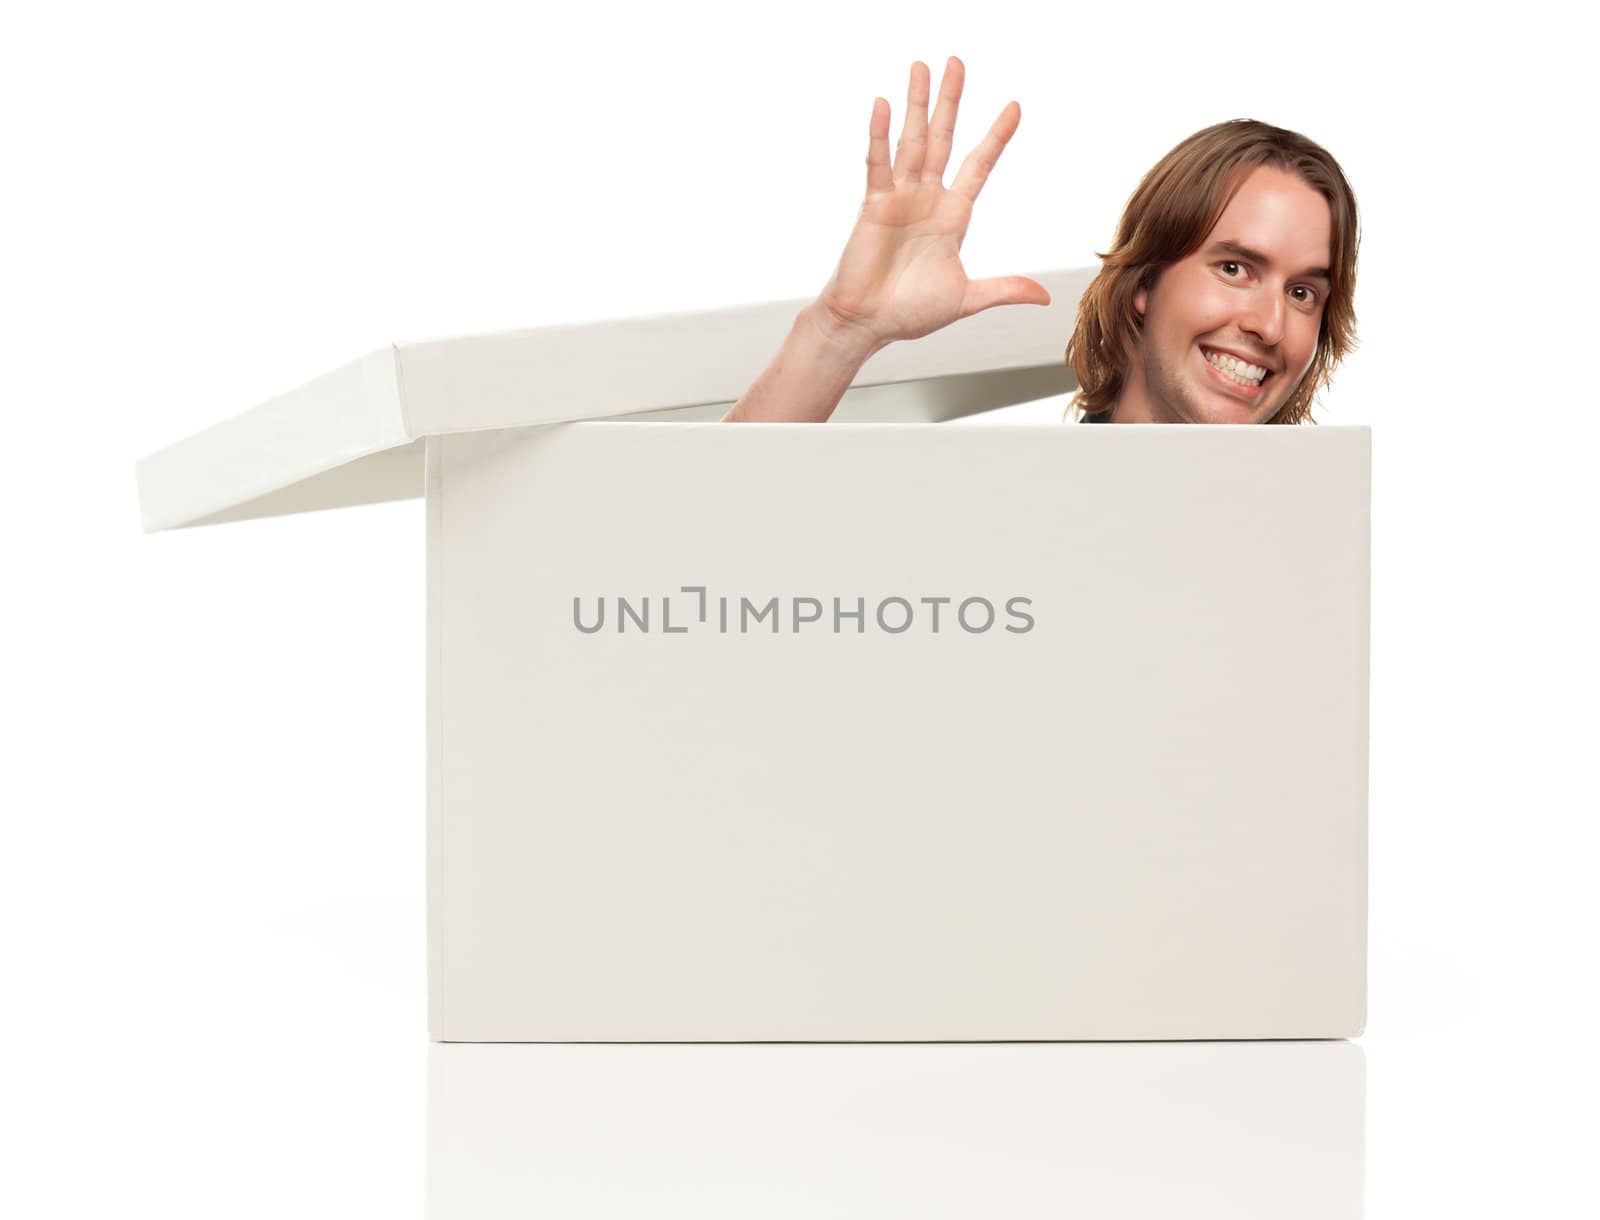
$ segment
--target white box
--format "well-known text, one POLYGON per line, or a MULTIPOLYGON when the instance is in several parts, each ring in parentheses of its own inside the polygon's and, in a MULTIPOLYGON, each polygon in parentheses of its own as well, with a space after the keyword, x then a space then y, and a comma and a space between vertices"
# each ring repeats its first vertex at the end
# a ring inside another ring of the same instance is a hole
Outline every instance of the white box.
MULTIPOLYGON (((1370 434, 1365 428, 951 427, 923 422, 742 426, 648 419, 554 422, 699 403, 717 417, 779 342, 797 303, 394 348, 146 461, 140 477, 150 527, 411 493, 425 448, 428 544, 430 1034, 438 1041, 660 1041, 1277 1038, 1354 1036, 1364 1024, 1370 434)), ((1057 301, 1049 310, 999 310, 873 360, 840 415, 933 419, 1070 388, 1058 350, 1085 272, 1043 274, 1057 301)))

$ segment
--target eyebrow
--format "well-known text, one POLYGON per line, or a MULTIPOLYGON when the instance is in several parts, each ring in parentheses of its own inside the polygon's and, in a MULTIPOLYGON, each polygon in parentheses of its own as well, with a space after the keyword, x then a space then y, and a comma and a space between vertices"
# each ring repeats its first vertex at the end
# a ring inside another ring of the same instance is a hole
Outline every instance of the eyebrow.
MULTIPOLYGON (((1213 243, 1208 253, 1227 253, 1235 255, 1244 260, 1254 262, 1264 266, 1271 266, 1271 259, 1264 254, 1240 243, 1229 240, 1224 240, 1213 243)), ((1318 267, 1303 272, 1299 278, 1315 278, 1331 284, 1328 267, 1318 267)))

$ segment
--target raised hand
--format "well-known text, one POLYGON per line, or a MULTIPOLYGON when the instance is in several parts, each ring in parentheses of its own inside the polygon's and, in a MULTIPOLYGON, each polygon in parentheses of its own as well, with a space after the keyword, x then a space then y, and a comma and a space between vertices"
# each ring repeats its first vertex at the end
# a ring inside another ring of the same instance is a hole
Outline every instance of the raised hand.
POLYGON ((724 418, 730 421, 819 422, 829 418, 865 362, 890 342, 919 337, 985 309, 1004 304, 1050 304, 1046 289, 1022 275, 969 281, 958 256, 977 197, 1021 119, 1016 102, 1007 105, 981 142, 969 153, 948 190, 942 180, 951 150, 964 73, 960 59, 949 58, 932 122, 928 120, 929 71, 920 61, 912 65, 906 120, 893 164, 889 156, 889 105, 883 98, 875 99, 869 130, 866 197, 837 268, 818 298, 802 309, 776 355, 724 418))
POLYGON ((1005 304, 1050 304, 1049 294, 1039 283, 1022 275, 969 281, 958 255, 976 199, 1020 121, 1020 105, 1009 102, 979 144, 967 155, 949 188, 943 185, 964 81, 964 64, 953 56, 947 63, 931 124, 928 117, 930 74, 922 62, 912 64, 905 121, 892 165, 889 156, 890 107, 885 99, 875 98, 869 130, 866 194, 860 215, 835 271, 816 304, 839 328, 868 337, 875 347, 894 340, 917 338, 990 307, 1005 304))

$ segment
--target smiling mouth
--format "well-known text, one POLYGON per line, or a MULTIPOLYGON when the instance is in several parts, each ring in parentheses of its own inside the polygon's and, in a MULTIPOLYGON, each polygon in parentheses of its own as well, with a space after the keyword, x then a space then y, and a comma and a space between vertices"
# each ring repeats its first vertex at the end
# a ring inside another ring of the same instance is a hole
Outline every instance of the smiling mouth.
POLYGON ((1213 378, 1222 386, 1243 397, 1254 398, 1259 394, 1263 386, 1276 375, 1275 371, 1200 345, 1201 354, 1213 378))

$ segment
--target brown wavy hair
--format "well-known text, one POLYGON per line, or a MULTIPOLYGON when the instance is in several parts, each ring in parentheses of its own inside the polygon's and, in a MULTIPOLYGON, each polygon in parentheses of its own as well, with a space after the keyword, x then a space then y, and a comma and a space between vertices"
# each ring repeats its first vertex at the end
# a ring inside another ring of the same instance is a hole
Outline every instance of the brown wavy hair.
POLYGON ((1250 119, 1235 119, 1206 128, 1181 141, 1147 173, 1125 206, 1111 251, 1098 255, 1103 265, 1079 302, 1076 325, 1064 357, 1080 385, 1071 405, 1084 411, 1086 422, 1099 420, 1116 403, 1144 324, 1132 301, 1138 289, 1152 290, 1162 269, 1199 249, 1247 175, 1258 166, 1272 166, 1296 174, 1328 200, 1332 222, 1331 281, 1315 355, 1296 391, 1268 423, 1297 424, 1308 419, 1316 393, 1330 383, 1334 369, 1356 345, 1353 300, 1360 224, 1355 197, 1339 165, 1325 149, 1300 134, 1250 119))

